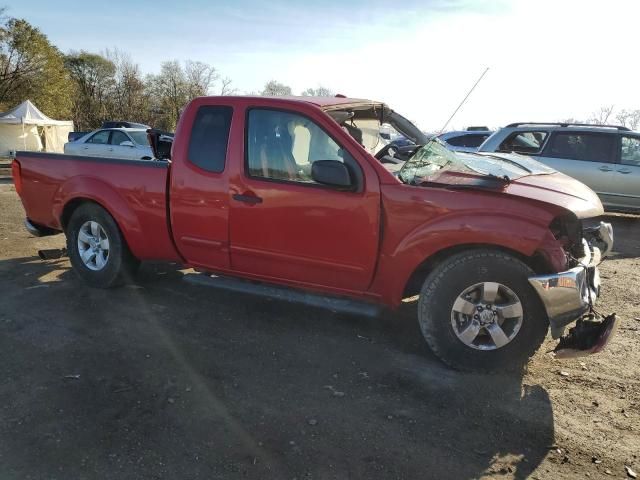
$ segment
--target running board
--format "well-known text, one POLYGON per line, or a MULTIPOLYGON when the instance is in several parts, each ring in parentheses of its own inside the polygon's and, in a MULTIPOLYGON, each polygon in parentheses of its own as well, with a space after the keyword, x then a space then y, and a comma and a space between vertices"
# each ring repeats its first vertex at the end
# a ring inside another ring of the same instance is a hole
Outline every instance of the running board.
POLYGON ((375 317, 380 314, 382 307, 371 303, 354 300, 342 297, 336 297, 308 292, 286 287, 270 285, 233 278, 190 273, 183 276, 184 280, 195 285, 218 288, 230 291, 255 295, 293 303, 299 303, 336 312, 375 317))

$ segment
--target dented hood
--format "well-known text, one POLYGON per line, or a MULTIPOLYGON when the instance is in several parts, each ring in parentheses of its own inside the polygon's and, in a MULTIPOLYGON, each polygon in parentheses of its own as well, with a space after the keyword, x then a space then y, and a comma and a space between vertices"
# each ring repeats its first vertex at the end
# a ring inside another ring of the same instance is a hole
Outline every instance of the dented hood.
POLYGON ((452 171, 442 171, 418 185, 450 189, 463 189, 480 190, 529 199, 557 206, 572 212, 579 218, 590 218, 604 214, 600 199, 589 187, 571 177, 556 171, 544 174, 526 174, 508 181, 504 178, 480 175, 476 173, 452 171))
POLYGON ((582 183, 530 157, 516 154, 477 153, 453 153, 438 142, 431 142, 419 150, 405 163, 397 174, 402 181, 409 184, 453 189, 470 189, 492 191, 555 205, 572 212, 579 218, 588 218, 604 214, 600 199, 591 189, 582 183))
POLYGON ((604 213, 600 199, 594 191, 579 181, 559 172, 541 175, 527 175, 512 181, 503 188, 504 193, 516 196, 528 198, 557 205, 571 211, 579 218, 588 218, 601 215, 604 213))

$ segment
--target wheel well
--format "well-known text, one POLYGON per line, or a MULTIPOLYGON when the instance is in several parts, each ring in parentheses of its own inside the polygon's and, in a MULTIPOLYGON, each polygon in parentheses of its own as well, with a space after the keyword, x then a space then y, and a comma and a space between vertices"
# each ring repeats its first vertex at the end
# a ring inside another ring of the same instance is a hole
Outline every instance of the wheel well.
POLYGON ((130 250, 127 240, 116 218, 111 213, 111 212, 98 202, 88 198, 78 197, 80 198, 74 198, 65 205, 61 217, 61 226, 65 232, 69 221, 74 212, 81 206, 88 203, 96 205, 103 209, 107 214, 111 216, 119 231, 123 242, 129 252, 130 250))
POLYGON ((527 265, 535 272, 540 274, 552 271, 549 267, 547 258, 537 252, 529 257, 518 252, 510 249, 495 245, 487 244, 465 244, 463 245, 458 245, 441 250, 432 255, 427 259, 417 266, 407 281, 403 294, 403 298, 413 297, 419 294, 425 279, 437 266, 448 258, 463 251, 482 249, 490 249, 506 253, 517 258, 527 265))
POLYGON ((74 211, 82 205, 86 203, 93 203, 102 207, 96 202, 90 199, 86 198, 74 198, 65 205, 62 212, 61 216, 60 221, 63 231, 65 231, 69 221, 74 211))

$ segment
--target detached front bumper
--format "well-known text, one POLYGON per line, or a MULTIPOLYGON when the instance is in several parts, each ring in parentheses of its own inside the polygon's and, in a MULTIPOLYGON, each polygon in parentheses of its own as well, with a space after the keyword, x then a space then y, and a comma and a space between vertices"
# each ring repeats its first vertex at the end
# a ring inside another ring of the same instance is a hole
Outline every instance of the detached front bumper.
POLYGON ((588 267, 578 266, 567 271, 554 274, 530 277, 529 281, 538 294, 544 306, 549 319, 553 338, 559 338, 562 334, 565 326, 575 321, 590 310, 590 305, 594 304, 600 289, 600 278, 597 266, 588 267))
POLYGON ((575 341, 583 346, 588 345, 588 353, 594 353, 602 349, 616 330, 617 320, 614 314, 599 322, 593 318, 592 309, 600 293, 600 277, 597 265, 601 262, 603 256, 611 251, 613 244, 613 234, 611 225, 601 221, 599 226, 585 230, 584 249, 584 256, 580 260, 579 265, 569 270, 554 274, 534 276, 528 279, 540 298, 543 304, 550 322, 552 337, 556 339, 562 337, 566 326, 580 319, 581 328, 573 328, 569 336, 573 336, 571 342, 575 341), (589 323, 589 328, 582 328, 586 314, 590 314, 589 323))

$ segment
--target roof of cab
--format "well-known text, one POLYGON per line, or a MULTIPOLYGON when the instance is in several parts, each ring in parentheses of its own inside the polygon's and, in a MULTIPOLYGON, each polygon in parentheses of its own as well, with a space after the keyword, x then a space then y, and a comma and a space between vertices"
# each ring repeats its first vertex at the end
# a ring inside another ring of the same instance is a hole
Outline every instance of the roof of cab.
POLYGON ((340 96, 319 97, 315 96, 254 96, 233 96, 237 98, 254 98, 280 100, 309 103, 317 106, 323 109, 331 110, 331 109, 353 105, 384 105, 383 102, 369 100, 367 99, 351 98, 340 96))

